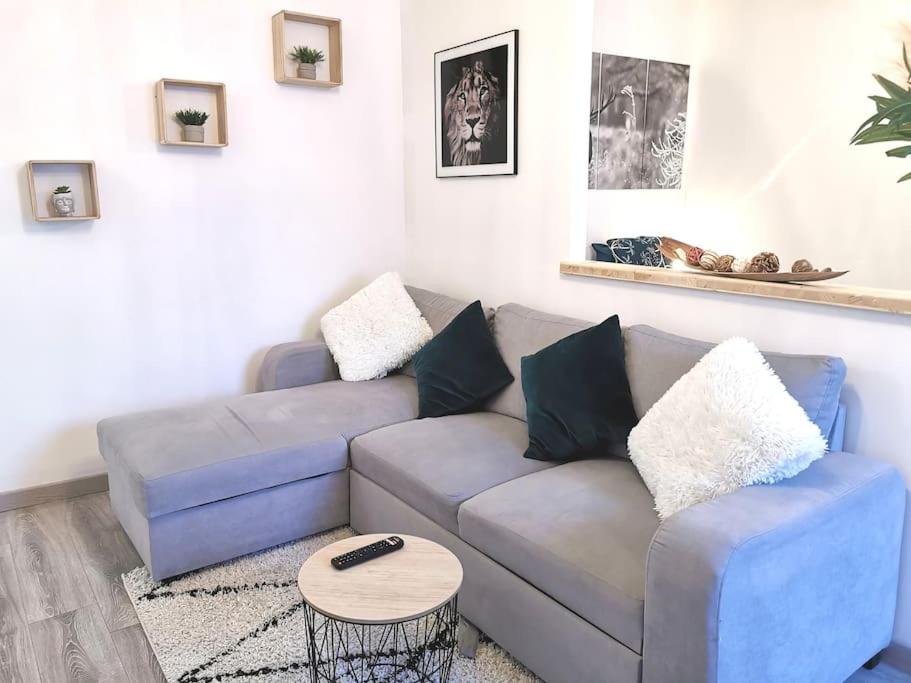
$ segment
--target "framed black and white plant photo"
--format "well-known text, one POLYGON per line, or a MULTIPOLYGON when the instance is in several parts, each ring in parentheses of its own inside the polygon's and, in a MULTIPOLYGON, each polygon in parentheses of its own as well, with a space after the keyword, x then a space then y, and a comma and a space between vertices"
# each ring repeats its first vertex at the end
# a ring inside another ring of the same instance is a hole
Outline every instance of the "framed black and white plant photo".
POLYGON ((592 57, 591 84, 591 106, 589 118, 588 189, 680 189, 682 185, 690 67, 682 64, 593 52, 592 57))
POLYGON ((436 177, 456 177, 490 175, 511 175, 517 173, 517 120, 518 30, 513 30, 435 53, 436 147, 436 177))

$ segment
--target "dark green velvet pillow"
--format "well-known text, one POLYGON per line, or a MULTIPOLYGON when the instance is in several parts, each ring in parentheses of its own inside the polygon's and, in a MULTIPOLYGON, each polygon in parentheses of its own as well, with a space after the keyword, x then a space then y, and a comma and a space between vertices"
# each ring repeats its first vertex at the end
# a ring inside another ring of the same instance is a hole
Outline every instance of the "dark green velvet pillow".
POLYGON ((596 326, 573 334, 521 360, 522 385, 527 407, 529 445, 524 455, 529 459, 561 461, 610 455, 627 457, 627 437, 637 421, 625 367, 623 339, 619 318, 615 315, 596 326))
POLYGON ((433 417, 470 412, 479 409, 485 400, 514 380, 498 351, 480 302, 475 301, 458 314, 449 324, 418 351, 413 360, 419 399, 419 418, 433 417))

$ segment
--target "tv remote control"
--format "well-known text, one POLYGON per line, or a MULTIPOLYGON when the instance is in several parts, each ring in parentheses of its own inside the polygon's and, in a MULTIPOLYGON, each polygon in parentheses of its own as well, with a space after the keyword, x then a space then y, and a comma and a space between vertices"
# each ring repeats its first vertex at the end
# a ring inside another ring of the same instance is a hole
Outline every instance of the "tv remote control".
POLYGON ((403 539, 397 536, 391 536, 386 539, 356 549, 335 557, 331 559, 332 566, 338 570, 343 570, 403 548, 404 544, 403 539))

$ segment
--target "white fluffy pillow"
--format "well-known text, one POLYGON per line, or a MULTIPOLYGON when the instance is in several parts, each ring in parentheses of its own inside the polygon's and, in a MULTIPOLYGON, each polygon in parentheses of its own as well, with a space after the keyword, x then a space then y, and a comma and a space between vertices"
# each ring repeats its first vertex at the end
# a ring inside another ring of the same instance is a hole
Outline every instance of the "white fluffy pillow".
POLYGON ((323 316, 321 320, 321 329, 327 345, 339 367, 341 379, 348 381, 360 381, 378 378, 403 365, 433 336, 433 332, 404 287, 398 274, 390 272, 383 275, 323 316))
POLYGON ((820 431, 786 389, 754 344, 743 338, 732 338, 715 347, 659 399, 630 433, 628 444, 631 458, 655 499, 655 508, 662 520, 684 508, 756 483, 772 483, 795 475, 824 454, 827 445, 820 431))

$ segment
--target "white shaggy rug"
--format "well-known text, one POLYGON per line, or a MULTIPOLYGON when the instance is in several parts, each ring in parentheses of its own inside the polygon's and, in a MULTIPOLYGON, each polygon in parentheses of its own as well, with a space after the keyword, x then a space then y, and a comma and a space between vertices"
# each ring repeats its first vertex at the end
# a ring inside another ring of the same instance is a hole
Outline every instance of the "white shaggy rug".
MULTIPOLYGON (((123 575, 123 582, 168 683, 250 682, 255 683, 285 683, 309 681, 305 620, 296 580, 301 565, 308 556, 323 546, 355 534, 350 528, 345 527, 161 582, 154 582, 144 566, 123 575)), ((492 641, 483 638, 474 660, 456 654, 449 680, 456 682, 513 683, 535 683, 538 679, 492 641)))

